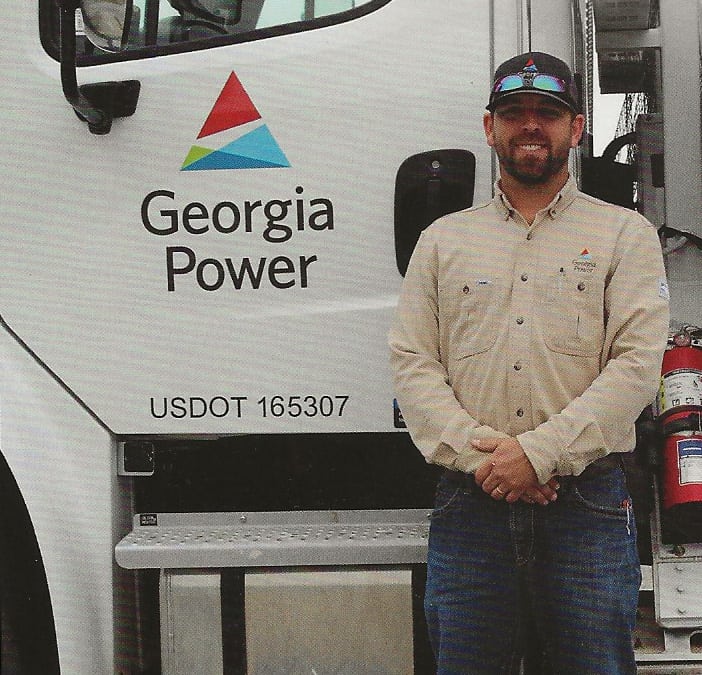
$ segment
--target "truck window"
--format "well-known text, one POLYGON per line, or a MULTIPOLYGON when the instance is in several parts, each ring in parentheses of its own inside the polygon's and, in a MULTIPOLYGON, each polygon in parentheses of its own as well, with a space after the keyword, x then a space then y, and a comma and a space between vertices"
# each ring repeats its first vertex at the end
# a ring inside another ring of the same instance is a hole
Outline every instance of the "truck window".
MULTIPOLYGON (((118 60, 153 57, 164 54, 202 49, 319 28, 359 17, 387 4, 390 0, 134 0, 128 47, 118 55, 103 52, 88 41, 82 33, 80 11, 77 9, 77 65, 89 65, 118 60)), ((60 43, 58 13, 53 0, 39 0, 40 33, 43 46, 49 55, 58 60, 60 43)))

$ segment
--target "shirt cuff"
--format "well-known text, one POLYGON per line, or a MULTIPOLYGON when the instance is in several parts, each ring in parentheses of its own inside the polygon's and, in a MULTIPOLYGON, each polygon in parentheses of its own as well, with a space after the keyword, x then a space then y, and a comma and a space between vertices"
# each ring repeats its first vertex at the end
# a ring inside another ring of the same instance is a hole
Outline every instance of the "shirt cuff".
MULTIPOLYGON (((559 467, 562 470, 566 467, 559 466, 559 460, 561 460, 562 450, 556 446, 551 439, 538 438, 540 435, 535 431, 529 431, 516 437, 522 447, 536 474, 540 485, 547 483, 549 479, 558 474, 559 467)), ((568 475, 572 472, 568 471, 567 473, 563 473, 560 475, 568 475)))

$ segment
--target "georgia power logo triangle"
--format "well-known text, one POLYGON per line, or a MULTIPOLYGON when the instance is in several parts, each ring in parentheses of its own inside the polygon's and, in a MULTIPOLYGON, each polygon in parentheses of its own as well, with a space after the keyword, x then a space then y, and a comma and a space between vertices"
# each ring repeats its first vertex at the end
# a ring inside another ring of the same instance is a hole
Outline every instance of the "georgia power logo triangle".
POLYGON ((232 72, 213 106, 196 139, 213 137, 207 145, 217 145, 225 143, 217 149, 198 144, 192 146, 183 163, 180 171, 234 169, 283 168, 291 166, 286 156, 279 146, 266 124, 262 122, 261 115, 234 72, 232 72))

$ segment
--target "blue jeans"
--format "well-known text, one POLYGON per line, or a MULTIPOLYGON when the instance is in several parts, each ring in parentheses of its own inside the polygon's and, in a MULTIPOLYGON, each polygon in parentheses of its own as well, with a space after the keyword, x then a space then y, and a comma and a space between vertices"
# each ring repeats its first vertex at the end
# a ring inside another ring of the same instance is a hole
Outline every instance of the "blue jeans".
POLYGON ((440 478, 430 530, 425 610, 439 675, 504 675, 518 673, 526 641, 537 635, 552 675, 627 675, 636 673, 632 636, 635 624, 640 576, 634 517, 622 469, 614 468, 604 472, 562 479, 557 501, 547 506, 495 501, 477 486, 472 477, 448 472, 440 478))

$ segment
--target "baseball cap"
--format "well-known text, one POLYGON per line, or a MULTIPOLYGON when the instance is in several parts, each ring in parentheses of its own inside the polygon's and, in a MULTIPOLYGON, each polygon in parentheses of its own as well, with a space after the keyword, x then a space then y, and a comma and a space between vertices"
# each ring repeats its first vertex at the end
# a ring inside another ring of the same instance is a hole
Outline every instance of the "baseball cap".
POLYGON ((505 61, 495 72, 487 110, 492 112, 500 101, 513 94, 524 93, 539 94, 559 101, 576 113, 580 112, 578 91, 571 70, 565 62, 558 58, 544 52, 528 52, 505 61))

